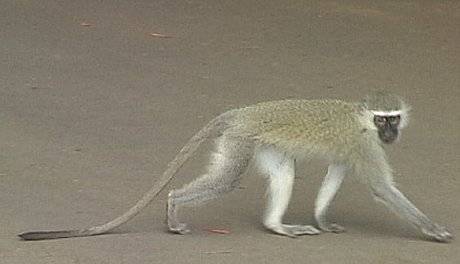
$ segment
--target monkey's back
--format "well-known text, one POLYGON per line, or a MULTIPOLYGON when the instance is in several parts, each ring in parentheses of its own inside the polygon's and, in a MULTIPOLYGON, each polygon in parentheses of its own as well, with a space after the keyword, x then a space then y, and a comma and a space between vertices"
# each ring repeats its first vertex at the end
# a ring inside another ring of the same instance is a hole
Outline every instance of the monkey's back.
POLYGON ((363 132, 364 127, 358 117, 361 115, 358 104, 337 100, 287 100, 266 102, 238 109, 232 111, 234 116, 233 120, 230 123, 230 130, 237 134, 250 138, 263 145, 268 146, 272 145, 282 149, 299 152, 317 151, 322 151, 333 152, 339 155, 346 154, 344 149, 340 149, 339 146, 346 146, 353 145, 354 138, 358 138, 359 134, 363 132))

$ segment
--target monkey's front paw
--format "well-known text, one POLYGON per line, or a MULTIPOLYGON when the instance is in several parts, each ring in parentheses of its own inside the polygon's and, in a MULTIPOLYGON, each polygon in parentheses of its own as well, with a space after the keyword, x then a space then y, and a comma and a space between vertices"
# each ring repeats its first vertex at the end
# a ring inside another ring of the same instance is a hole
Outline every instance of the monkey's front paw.
POLYGON ((268 229, 277 234, 286 236, 291 237, 296 237, 300 235, 316 235, 320 233, 321 231, 310 225, 293 225, 280 224, 276 225, 273 225, 267 226, 268 229))
POLYGON ((321 231, 314 227, 310 225, 289 225, 285 224, 283 225, 285 229, 289 229, 290 231, 296 235, 315 235, 320 234, 321 231))
POLYGON ((424 228, 422 228, 423 233, 424 233, 429 236, 440 242, 449 242, 453 239, 453 235, 444 227, 436 224, 434 226, 428 229, 424 228))
POLYGON ((337 224, 333 223, 329 224, 319 224, 319 226, 322 231, 336 233, 341 233, 345 232, 345 228, 337 224))

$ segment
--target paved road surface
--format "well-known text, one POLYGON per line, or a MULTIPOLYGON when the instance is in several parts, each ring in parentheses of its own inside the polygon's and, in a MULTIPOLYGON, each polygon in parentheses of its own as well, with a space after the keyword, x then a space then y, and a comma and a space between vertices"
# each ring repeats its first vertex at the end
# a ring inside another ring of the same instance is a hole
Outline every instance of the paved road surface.
MULTIPOLYGON (((457 241, 447 244, 429 242, 381 205, 373 202, 365 187, 350 174, 330 211, 330 217, 345 226, 349 232, 291 239, 270 234, 263 229, 260 222, 264 205, 264 180, 253 170, 248 173, 240 190, 207 206, 183 211, 183 216, 193 228, 193 233, 186 236, 168 235, 163 224, 166 192, 139 216, 109 236, 38 242, 22 242, 15 236, 18 232, 33 229, 79 227, 101 223, 118 215, 134 203, 151 185, 187 139, 215 115, 230 108, 272 99, 335 97, 355 100, 380 89, 402 94, 413 107, 412 122, 399 145, 388 148, 399 186, 422 210, 460 236, 459 128, 460 114, 460 4, 456 1, 280 1, 141 0, 137 1, 24 1, 1 1, 0 17, 0 263, 29 263, 329 263, 458 263, 460 252, 457 241), (208 228, 224 228, 232 231, 228 236, 207 232, 208 228)), ((296 188, 286 221, 300 223, 312 222, 313 200, 325 171, 325 163, 314 161, 299 164, 296 188)), ((203 150, 167 188, 176 188, 200 174, 207 160, 203 150)))

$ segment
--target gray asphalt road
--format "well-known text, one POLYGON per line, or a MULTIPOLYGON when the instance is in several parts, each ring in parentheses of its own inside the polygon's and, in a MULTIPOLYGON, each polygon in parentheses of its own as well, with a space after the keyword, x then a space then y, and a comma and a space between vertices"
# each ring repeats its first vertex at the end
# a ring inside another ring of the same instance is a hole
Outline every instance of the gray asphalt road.
MULTIPOLYGON (((457 263, 460 256, 457 240, 447 245, 430 242, 380 204, 374 202, 365 186, 350 174, 330 211, 330 217, 346 227, 348 232, 290 239, 266 233, 260 222, 264 205, 264 180, 253 170, 248 173, 241 189, 204 207, 185 210, 183 216, 193 228, 193 234, 182 236, 167 234, 163 225, 166 191, 142 214, 109 236, 37 242, 21 242, 15 235, 24 230, 80 227, 102 223, 122 213, 146 191, 189 137, 215 115, 231 108, 267 100, 287 98, 334 98, 357 99, 381 89, 403 95, 413 107, 412 121, 399 144, 387 149, 400 187, 424 212, 460 235, 459 135, 460 105, 460 4, 456 1, 253 1, 164 0, 152 1, 2 1, 0 14, 0 263, 301 263, 457 263), (225 228, 232 232, 227 235, 209 233, 208 228, 225 228)), ((299 165, 297 183, 286 221, 300 223, 313 222, 313 200, 326 169, 325 164, 313 160, 299 165)), ((167 189, 176 188, 202 173, 207 157, 203 151, 188 164, 167 189)))

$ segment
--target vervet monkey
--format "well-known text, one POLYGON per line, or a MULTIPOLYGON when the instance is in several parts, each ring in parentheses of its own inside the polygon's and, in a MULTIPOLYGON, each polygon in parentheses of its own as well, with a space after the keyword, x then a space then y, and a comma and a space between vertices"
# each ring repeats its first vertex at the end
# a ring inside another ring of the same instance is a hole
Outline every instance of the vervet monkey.
POLYGON ((189 233, 187 226, 178 219, 178 211, 181 206, 199 204, 229 192, 239 185, 242 176, 253 156, 263 172, 268 175, 269 182, 267 211, 263 222, 266 228, 277 234, 293 237, 300 235, 313 235, 322 232, 340 232, 344 230, 341 226, 329 223, 326 218, 326 212, 330 203, 342 183, 345 173, 349 172, 366 179, 376 198, 384 203, 400 216, 408 221, 428 236, 438 241, 446 242, 453 238, 452 234, 445 228, 433 222, 411 203, 395 186, 390 168, 382 144, 390 144, 398 140, 408 120, 408 107, 399 97, 392 95, 376 95, 359 102, 347 102, 339 100, 287 100, 267 102, 225 112, 213 120, 192 137, 171 163, 155 185, 128 211, 111 221, 101 225, 84 229, 55 231, 38 231, 22 233, 20 237, 26 240, 35 240, 96 235, 105 233, 128 221, 148 205, 166 185, 187 160, 207 138, 217 138, 217 148, 212 157, 207 173, 181 188, 170 192, 167 203, 167 223, 169 231, 181 234, 189 233), (329 161, 328 172, 321 187, 316 201, 314 214, 317 222, 317 227, 310 225, 289 225, 282 222, 283 216, 288 206, 294 181, 295 161, 318 154, 329 161))

